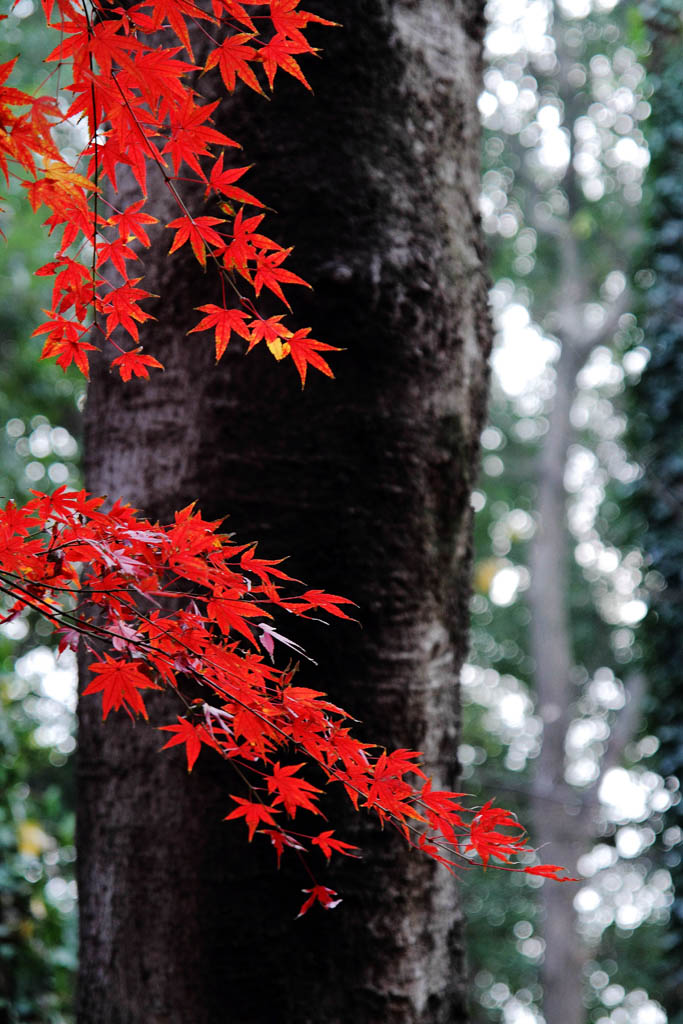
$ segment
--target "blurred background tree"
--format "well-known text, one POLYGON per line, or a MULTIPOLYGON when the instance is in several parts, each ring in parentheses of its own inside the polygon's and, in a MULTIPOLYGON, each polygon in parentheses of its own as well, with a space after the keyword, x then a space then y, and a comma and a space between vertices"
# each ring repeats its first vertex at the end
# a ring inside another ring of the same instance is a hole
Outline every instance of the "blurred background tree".
POLYGON ((551 886, 539 880, 467 877, 475 1020, 525 1024, 545 1018, 548 1024, 664 1024, 656 968, 672 897, 671 876, 652 846, 674 799, 673 786, 647 760, 660 745, 646 718, 641 640, 636 630, 662 577, 649 565, 638 529, 624 529, 624 494, 640 477, 638 446, 626 448, 623 392, 639 378, 649 356, 647 342, 634 314, 638 293, 652 284, 653 272, 640 266, 647 236, 643 183, 650 156, 641 124, 649 116, 651 86, 643 67, 651 45, 639 7, 614 0, 490 0, 487 69, 480 105, 487 130, 482 211, 493 254, 493 309, 498 328, 492 399, 480 490, 474 495, 478 535, 471 663, 465 672, 466 734, 460 751, 468 788, 499 791, 509 804, 516 797, 521 820, 531 821, 544 860, 564 864, 581 879, 579 885, 551 886))
MULTIPOLYGON (((0 624, 0 930, 0 1020, 9 1024, 67 1024, 70 1020, 76 941, 73 788, 70 755, 74 748, 75 666, 62 656, 58 663, 48 624, 25 617, 0 624)), ((0 488, 1 497, 23 501, 34 486, 48 491, 62 484, 79 485, 79 405, 83 389, 75 374, 66 376, 52 363, 39 362, 39 342, 29 336, 50 296, 44 278, 33 277, 33 270, 51 258, 55 247, 32 213, 17 182, 6 188, 0 227, 13 244, 0 243, 0 488)), ((39 86, 45 72, 41 61, 50 43, 30 0, 21 0, 1 25, 0 64, 22 53, 13 84, 28 92, 39 86)))

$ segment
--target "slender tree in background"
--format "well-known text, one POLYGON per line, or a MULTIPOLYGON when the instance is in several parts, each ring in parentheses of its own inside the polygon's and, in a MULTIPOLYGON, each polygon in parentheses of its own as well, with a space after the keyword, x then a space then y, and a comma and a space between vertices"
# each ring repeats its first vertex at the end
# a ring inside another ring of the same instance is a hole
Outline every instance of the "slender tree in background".
POLYGON ((558 857, 586 880, 578 892, 521 882, 518 902, 497 903, 472 880, 472 896, 467 899, 480 998, 488 1021, 499 1013, 542 1014, 550 1024, 600 1019, 611 1006, 624 1011, 661 1013, 646 993, 658 994, 647 975, 648 927, 633 928, 665 917, 669 878, 644 858, 634 870, 631 859, 652 844, 656 817, 642 828, 643 819, 668 803, 662 780, 637 765, 655 741, 639 735, 642 686, 633 627, 646 608, 636 589, 645 577, 642 556, 631 539, 618 546, 616 491, 639 473, 619 441, 625 424, 615 408, 624 380, 643 367, 627 281, 644 229, 640 204, 647 150, 639 124, 648 114, 641 57, 646 45, 638 13, 608 1, 591 4, 569 1, 536 5, 490 4, 489 60, 481 103, 486 128, 483 208, 485 229, 495 237, 493 302, 503 339, 493 358, 495 374, 490 425, 484 433, 484 474, 475 501, 478 509, 472 665, 466 671, 467 723, 463 758, 484 784, 491 732, 505 755, 505 766, 519 771, 519 813, 533 811, 536 841, 550 861, 558 857), (495 965, 482 954, 492 925, 515 935, 495 965), (610 800, 618 780, 632 790, 627 811, 610 800), (646 799, 636 795, 645 776, 650 792, 646 799))
MULTIPOLYGON (((555 390, 536 470, 535 532, 530 545, 529 570, 530 646, 537 711, 544 724, 531 792, 536 842, 552 857, 561 853, 577 873, 579 857, 588 853, 598 834, 598 792, 606 771, 619 762, 637 724, 636 698, 629 696, 621 713, 621 722, 613 724, 597 777, 577 794, 566 774, 566 742, 576 710, 575 661, 570 622, 569 573, 571 538, 568 516, 569 499, 565 481, 572 441, 576 438, 571 413, 578 394, 578 375, 597 346, 611 346, 628 303, 625 281, 631 247, 621 231, 623 262, 619 261, 617 237, 605 239, 614 254, 610 273, 624 282, 614 297, 602 290, 606 269, 582 251, 596 245, 593 237, 578 239, 577 222, 591 202, 579 175, 582 136, 577 123, 594 99, 589 87, 581 94, 570 84, 575 55, 567 41, 567 26, 556 3, 554 11, 555 64, 552 89, 569 142, 565 171, 554 183, 566 199, 566 207, 545 225, 546 244, 555 272, 555 287, 546 310, 553 309, 553 333, 561 348, 555 367, 555 390), (588 306, 602 297, 602 308, 597 318, 588 306)), ((589 953, 578 934, 573 892, 542 887, 544 955, 541 971, 544 1016, 550 1024, 581 1024, 585 1018, 584 972, 589 953)), ((584 176, 590 186, 598 173, 584 176)))
MULTIPOLYGON (((167 261, 165 239, 153 249, 149 289, 165 297, 146 349, 167 367, 162 380, 122 388, 103 367, 94 367, 86 418, 86 472, 88 489, 122 496, 162 519, 196 498, 208 518, 227 514, 239 537, 258 537, 264 557, 287 545, 290 573, 339 589, 358 603, 363 626, 316 640, 300 631, 332 696, 342 697, 380 742, 421 747, 428 771, 447 786, 454 782, 457 727, 457 670, 465 651, 470 550, 469 500, 483 412, 489 335, 485 283, 476 218, 478 129, 476 113, 482 22, 480 4, 386 2, 344 4, 344 29, 324 36, 325 64, 311 74, 315 100, 296 83, 281 88, 270 102, 238 94, 218 128, 243 137, 255 185, 281 212, 276 229, 296 249, 297 267, 315 287, 314 299, 302 305, 317 336, 342 349, 335 384, 312 380, 304 392, 258 356, 230 358, 215 369, 210 348, 184 336, 195 306, 212 301, 209 285, 192 265, 167 261)), ((241 1021, 453 1021, 464 1019, 459 912, 453 879, 446 872, 415 859, 391 835, 362 833, 364 868, 331 875, 346 894, 339 912, 293 923, 292 875, 273 878, 271 851, 246 850, 220 818, 226 790, 222 765, 198 767, 189 781, 181 758, 158 758, 156 735, 121 722, 101 724, 97 707, 83 701, 79 726, 81 960, 80 1021, 216 1021, 228 1012, 241 1021)), ((317 14, 339 17, 334 4, 319 4, 317 14)))

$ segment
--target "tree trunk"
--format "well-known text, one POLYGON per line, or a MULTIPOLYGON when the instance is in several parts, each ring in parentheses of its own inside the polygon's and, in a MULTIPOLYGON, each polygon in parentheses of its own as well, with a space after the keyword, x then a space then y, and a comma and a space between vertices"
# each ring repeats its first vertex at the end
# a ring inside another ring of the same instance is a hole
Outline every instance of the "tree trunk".
MULTIPOLYGON (((543 741, 536 765, 531 795, 535 838, 545 862, 562 864, 571 876, 577 876, 579 858, 590 849, 597 836, 598 792, 605 773, 619 763, 638 723, 639 686, 634 682, 627 694, 627 703, 612 724, 610 739, 601 761, 599 778, 581 791, 566 781, 566 738, 575 713, 576 689, 571 677, 574 663, 571 641, 569 596, 570 536, 567 515, 567 495, 564 484, 570 445, 574 437, 570 412, 578 390, 577 377, 595 347, 610 341, 628 300, 625 293, 615 300, 600 328, 590 333, 581 323, 576 298, 587 289, 577 278, 579 263, 570 238, 565 240, 565 293, 557 305, 563 328, 558 332, 563 346, 556 370, 555 394, 536 476, 536 506, 537 528, 530 550, 531 582, 528 595, 532 614, 530 634, 537 708, 543 723, 543 741)), ((583 995, 585 966, 590 954, 578 931, 578 916, 574 907, 575 887, 547 882, 541 890, 545 952, 541 967, 543 991, 543 1014, 548 1024, 584 1024, 586 1009, 583 995)))
MULTIPOLYGON (((574 666, 569 580, 572 542, 567 515, 568 497, 564 483, 570 446, 575 437, 570 413, 578 391, 577 376, 597 346, 612 344, 621 317, 629 308, 630 295, 627 288, 606 306, 604 322, 593 328, 584 320, 586 303, 599 297, 600 278, 591 269, 572 226, 584 203, 574 164, 575 125, 584 112, 581 99, 570 84, 569 73, 575 58, 566 46, 566 25, 557 3, 554 7, 557 64, 556 88, 563 105, 564 123, 570 142, 570 158, 560 185, 567 199, 567 214, 555 222, 555 261, 560 270, 557 286, 547 300, 547 309, 553 309, 562 350, 556 368, 555 391, 535 478, 537 529, 531 545, 529 602, 532 614, 530 640, 537 711, 543 722, 543 742, 535 767, 531 796, 535 839, 544 862, 562 864, 572 876, 578 875, 577 860, 592 847, 598 833, 599 786, 606 772, 620 762, 637 720, 635 690, 612 726, 610 741, 601 761, 599 778, 589 787, 579 789, 566 782, 566 736, 576 713, 577 690, 571 676, 574 666)), ((547 1024, 583 1024, 586 1018, 585 967, 591 953, 580 935, 574 901, 576 886, 545 882, 540 892, 545 950, 540 972, 543 991, 542 1011, 547 1024)))
MULTIPOLYGON (((543 718, 543 741, 535 772, 532 795, 536 837, 545 861, 564 865, 570 874, 575 874, 577 858, 584 852, 591 836, 582 820, 570 815, 578 801, 565 779, 565 737, 572 717, 573 689, 570 676, 572 665, 567 605, 569 540, 566 518, 566 494, 563 481, 571 435, 570 410, 576 388, 576 375, 581 364, 572 345, 565 338, 557 371, 557 384, 547 437, 543 448, 537 480, 537 532, 531 547, 531 638, 537 706, 543 718)), ((541 970, 544 1015, 548 1024, 581 1024, 584 1018, 582 970, 587 955, 577 934, 577 917, 573 905, 576 888, 549 883, 543 886, 544 936, 546 951, 541 970)))
MULTIPOLYGON (((290 296, 300 322, 313 325, 313 336, 346 350, 333 356, 336 381, 313 377, 302 394, 292 370, 257 350, 246 358, 235 349, 215 368, 208 336, 184 335, 197 319, 191 308, 215 299, 215 281, 166 254, 166 238, 155 249, 147 287, 162 296, 146 345, 167 367, 149 383, 121 385, 101 369, 93 376, 86 416, 86 471, 89 490, 126 498, 160 520, 197 498, 207 519, 225 515, 241 540, 258 539, 263 557, 291 554, 287 571, 306 582, 355 599, 362 626, 295 627, 319 668, 305 671, 305 683, 328 691, 361 720, 356 731, 380 744, 417 747, 440 785, 455 786, 459 670, 466 648, 471 526, 469 502, 484 406, 489 330, 478 218, 478 116, 482 7, 480 0, 384 0, 374 3, 316 4, 316 13, 344 21, 344 28, 320 32, 324 60, 308 69, 315 98, 294 82, 279 82, 271 103, 240 95, 219 127, 244 141, 246 159, 257 164, 248 186, 280 212, 268 222, 278 238, 296 246, 292 267, 313 284, 315 293, 290 296)), ((81 904, 80 1024, 210 1024, 459 1022, 465 1020, 460 915, 454 879, 331 796, 331 828, 344 816, 344 837, 364 847, 364 861, 333 864, 323 880, 345 897, 339 909, 293 921, 307 881, 294 861, 276 874, 273 852, 259 835, 248 847, 242 830, 222 821, 238 782, 222 762, 206 754, 190 777, 175 750, 159 756, 155 731, 124 718, 101 725, 96 702, 84 700, 80 708, 79 880, 81 904)), ((162 697, 151 706, 154 719, 169 721, 162 697)))

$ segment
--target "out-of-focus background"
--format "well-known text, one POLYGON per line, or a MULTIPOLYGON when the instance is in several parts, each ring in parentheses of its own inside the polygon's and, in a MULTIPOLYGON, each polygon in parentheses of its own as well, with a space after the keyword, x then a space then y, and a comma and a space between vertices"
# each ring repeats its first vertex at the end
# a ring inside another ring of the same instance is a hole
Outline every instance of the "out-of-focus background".
MULTIPOLYGON (((76 961, 76 903, 73 780, 70 757, 75 747, 75 664, 63 656, 58 660, 48 624, 25 617, 0 625, 0 989, 0 1020, 52 1024, 69 1021, 76 961)), ((63 484, 79 486, 79 407, 85 390, 78 374, 64 375, 53 362, 39 362, 40 342, 29 337, 50 297, 50 279, 33 276, 33 270, 53 257, 54 247, 15 181, 6 186, 3 181, 4 212, 0 214, 0 226, 11 242, 0 242, 0 500, 26 501, 32 488, 49 490, 63 484)), ((21 0, 0 27, 0 64, 21 53, 11 84, 28 92, 38 88, 46 73, 42 62, 51 41, 31 0, 21 0)))
MULTIPOLYGON (((464 790, 487 799, 493 792, 531 826, 543 860, 565 864, 581 881, 563 886, 530 876, 474 871, 464 873, 473 1022, 484 1024, 674 1024, 682 1022, 683 902, 680 891, 681 814, 675 777, 683 759, 680 672, 683 470, 683 28, 679 0, 630 3, 609 0, 489 0, 484 86, 479 103, 484 127, 481 211, 491 255, 491 303, 496 329, 489 422, 483 433, 482 474, 474 496, 476 541, 471 658, 463 673, 465 729, 460 748, 464 790)), ((76 935, 71 754, 74 749, 75 665, 55 652, 46 626, 26 618, 0 625, 0 907, 0 1019, 67 1024, 70 1014, 76 935)), ((79 484, 79 408, 83 400, 82 379, 37 361, 39 342, 28 338, 45 303, 44 280, 31 271, 51 257, 53 248, 16 188, 11 190, 0 224, 14 244, 0 246, 0 495, 22 500, 31 489, 79 484)), ((42 56, 48 48, 31 0, 20 0, 2 27, 0 63, 22 52, 20 88, 37 89, 43 76, 42 56)))
POLYGON ((683 267, 681 249, 683 222, 683 24, 680 2, 624 3, 605 0, 489 0, 485 84, 479 102, 484 128, 484 171, 481 210, 492 258, 492 306, 496 330, 489 426, 483 432, 482 472, 475 496, 476 544, 471 658, 462 678, 467 726, 460 751, 466 789, 481 795, 493 791, 531 825, 543 859, 565 864, 581 882, 560 887, 529 877, 469 873, 465 881, 474 1021, 516 1024, 657 1024, 683 1020, 680 866, 681 821, 677 780, 683 754, 680 684, 683 355, 683 267))

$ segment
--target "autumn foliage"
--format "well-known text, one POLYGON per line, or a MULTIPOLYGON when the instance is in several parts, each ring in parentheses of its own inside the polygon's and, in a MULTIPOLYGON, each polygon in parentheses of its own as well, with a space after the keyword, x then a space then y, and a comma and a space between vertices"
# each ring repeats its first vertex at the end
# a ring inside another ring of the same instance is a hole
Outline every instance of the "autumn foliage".
MULTIPOLYGON (((165 689, 173 721, 161 727, 167 748, 183 746, 190 772, 204 747, 236 766, 239 789, 226 807, 228 819, 244 818, 249 840, 260 834, 273 844, 278 863, 283 852, 358 855, 356 848, 338 838, 321 813, 320 801, 328 784, 342 786, 353 805, 400 829, 408 842, 451 869, 475 860, 512 869, 511 857, 529 849, 514 816, 490 803, 467 810, 459 793, 434 790, 414 750, 386 751, 354 737, 352 716, 329 701, 324 693, 297 684, 292 655, 306 655, 287 635, 287 616, 349 618, 348 600, 308 588, 286 575, 280 563, 259 558, 254 544, 239 544, 191 506, 177 513, 171 525, 152 523, 128 506, 60 488, 50 496, 39 494, 21 509, 9 502, 0 513, 0 584, 8 603, 5 620, 33 608, 58 629, 61 649, 84 643, 92 658, 86 694, 101 694, 103 717, 120 710, 147 718, 147 692, 165 689), (320 828, 298 832, 300 812, 320 818, 320 828)), ((303 387, 309 367, 333 376, 325 357, 333 349, 294 323, 285 288, 308 286, 289 266, 291 252, 264 234, 265 205, 244 188, 248 169, 233 158, 240 144, 214 127, 217 102, 205 102, 192 86, 204 74, 219 76, 227 93, 242 85, 264 95, 282 71, 309 87, 299 61, 316 53, 305 36, 309 23, 334 24, 299 8, 299 0, 215 0, 201 7, 188 0, 148 0, 135 4, 41 0, 57 42, 46 62, 71 77, 55 97, 48 77, 41 95, 31 96, 7 84, 17 58, 0 67, 0 166, 6 180, 19 176, 33 210, 48 209, 46 227, 58 242, 54 259, 36 273, 54 277, 51 308, 33 334, 43 338, 43 358, 55 358, 63 370, 74 363, 87 378, 91 358, 105 358, 124 381, 164 369, 144 347, 143 325, 152 328, 142 260, 153 233, 169 229, 169 254, 182 250, 215 278, 215 301, 201 306, 187 333, 212 334, 218 361, 235 334, 251 349, 263 342, 277 361, 292 358, 303 387), (53 140, 53 129, 66 122, 84 127, 86 142, 75 164, 67 163, 53 140), (163 225, 147 208, 148 190, 169 189, 177 215, 163 225), (136 180, 139 195, 125 207, 117 207, 117 174, 125 173, 136 180), (265 316, 258 307, 266 289, 282 304, 282 312, 265 316)), ((338 903, 337 894, 314 880, 300 913, 317 902, 329 909, 338 903)), ((526 867, 524 871, 557 877, 555 866, 526 867)))
POLYGON ((238 184, 249 167, 224 166, 225 153, 240 146, 212 125, 217 102, 204 103, 186 81, 200 73, 220 74, 226 89, 232 92, 238 78, 257 93, 271 87, 279 69, 307 84, 295 55, 315 52, 302 35, 309 22, 332 23, 299 9, 292 0, 244 4, 231 0, 213 0, 211 13, 188 0, 153 0, 125 7, 96 2, 82 5, 71 0, 43 0, 43 12, 60 40, 46 60, 50 66, 69 65, 73 81, 62 90, 71 99, 64 111, 50 94, 34 97, 4 85, 17 58, 0 67, 0 107, 4 131, 0 141, 0 167, 5 175, 21 172, 34 211, 44 206, 51 212, 45 223, 51 233, 63 229, 55 259, 36 273, 55 276, 51 307, 35 335, 45 335, 43 357, 54 357, 65 370, 73 361, 86 377, 92 352, 103 350, 124 381, 164 367, 140 347, 139 326, 153 318, 144 308, 151 294, 142 287, 141 250, 150 246, 149 228, 159 221, 144 209, 149 189, 163 184, 173 196, 179 214, 164 226, 171 230, 169 254, 188 245, 203 269, 209 260, 215 273, 218 302, 200 309, 206 314, 190 331, 214 332, 217 360, 222 356, 233 332, 247 340, 250 349, 263 341, 278 361, 290 355, 304 384, 308 366, 333 375, 321 354, 333 348, 310 337, 310 330, 282 323, 286 313, 262 317, 255 302, 266 288, 290 311, 282 286, 307 284, 285 265, 291 252, 261 232, 264 204, 238 184), (66 163, 53 141, 51 129, 76 120, 87 126, 88 141, 75 167, 66 163), (122 166, 133 174, 141 197, 121 210, 111 201, 122 166), (218 216, 193 211, 182 195, 199 189, 218 216), (195 63, 190 34, 206 54, 201 65, 195 63), (172 45, 159 45, 160 32, 172 45))

